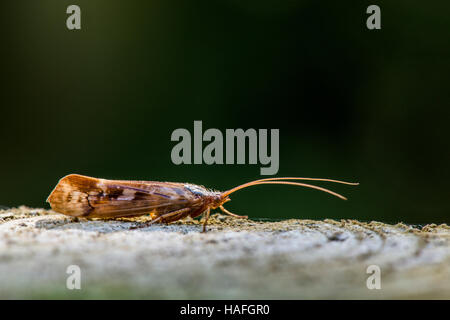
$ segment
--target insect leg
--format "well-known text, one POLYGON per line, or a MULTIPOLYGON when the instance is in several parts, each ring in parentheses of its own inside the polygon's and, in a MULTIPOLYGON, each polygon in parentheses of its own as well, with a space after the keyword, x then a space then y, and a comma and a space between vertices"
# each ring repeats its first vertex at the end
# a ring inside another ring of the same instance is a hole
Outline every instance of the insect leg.
POLYGON ((233 213, 232 213, 226 209, 221 205, 219 208, 221 209, 221 211, 227 214, 236 218, 248 219, 247 218, 249 217, 247 216, 243 216, 237 215, 233 213))
POLYGON ((157 222, 168 218, 182 213, 186 212, 190 210, 190 208, 182 208, 184 209, 174 210, 176 211, 169 212, 158 217, 157 218, 150 221, 142 224, 138 226, 134 226, 129 229, 133 229, 144 228, 149 226, 152 224, 157 222))
POLYGON ((206 225, 208 220, 210 216, 210 209, 209 207, 206 211, 205 218, 205 220, 203 224, 203 228, 202 232, 206 232, 206 225))

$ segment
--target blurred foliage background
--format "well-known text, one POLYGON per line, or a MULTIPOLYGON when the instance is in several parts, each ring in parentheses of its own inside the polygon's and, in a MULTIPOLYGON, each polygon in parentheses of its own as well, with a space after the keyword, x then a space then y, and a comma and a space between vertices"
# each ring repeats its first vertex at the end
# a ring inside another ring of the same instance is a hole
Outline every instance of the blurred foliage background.
POLYGON ((450 10, 448 1, 358 1, 230 1, 106 1, 2 0, 0 13, 2 38, 1 47, 0 205, 8 207, 23 205, 45 207, 45 199, 61 177, 71 172, 106 178, 191 182, 222 190, 259 177, 259 165, 173 165, 170 159, 172 131, 177 128, 193 129, 193 120, 202 120, 204 128, 280 128, 280 176, 326 177, 361 182, 359 187, 323 184, 349 197, 346 202, 316 191, 284 186, 258 186, 235 194, 227 207, 234 212, 260 218, 348 218, 412 223, 449 222, 449 138, 450 10), (71 4, 80 5, 82 13, 82 30, 70 32, 66 27, 66 7, 71 4), (366 7, 378 3, 382 14, 382 30, 370 31, 366 28, 366 7))

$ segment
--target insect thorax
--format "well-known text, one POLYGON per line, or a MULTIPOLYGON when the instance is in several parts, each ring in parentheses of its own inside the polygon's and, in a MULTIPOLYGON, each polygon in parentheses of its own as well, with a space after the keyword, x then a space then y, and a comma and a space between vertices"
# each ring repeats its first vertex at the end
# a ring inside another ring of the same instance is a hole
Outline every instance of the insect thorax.
POLYGON ((207 189, 201 186, 192 184, 186 184, 183 186, 195 195, 202 197, 220 196, 220 192, 215 191, 207 189))

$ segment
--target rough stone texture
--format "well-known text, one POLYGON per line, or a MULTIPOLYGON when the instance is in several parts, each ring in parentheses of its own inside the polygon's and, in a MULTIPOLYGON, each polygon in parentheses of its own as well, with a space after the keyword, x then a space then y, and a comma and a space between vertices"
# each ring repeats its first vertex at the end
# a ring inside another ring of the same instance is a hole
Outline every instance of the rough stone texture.
POLYGON ((229 298, 312 299, 319 298, 332 299, 429 298, 450 299, 450 229, 447 225, 415 227, 402 224, 390 225, 377 222, 363 223, 353 220, 334 221, 290 220, 275 222, 241 220, 214 214, 207 234, 201 233, 201 226, 198 221, 183 221, 167 225, 157 225, 135 230, 128 229, 148 217, 116 221, 96 221, 78 220, 41 209, 19 208, 0 211, 0 298, 145 298, 204 299, 229 298), (81 267, 81 290, 66 289, 67 267, 74 264, 81 267), (368 265, 377 264, 381 269, 381 290, 369 290, 366 285, 368 265))

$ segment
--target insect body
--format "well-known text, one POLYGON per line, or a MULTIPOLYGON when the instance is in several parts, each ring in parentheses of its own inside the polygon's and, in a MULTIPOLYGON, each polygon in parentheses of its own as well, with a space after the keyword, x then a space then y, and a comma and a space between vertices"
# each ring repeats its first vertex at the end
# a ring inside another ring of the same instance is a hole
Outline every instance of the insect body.
POLYGON ((269 178, 252 181, 223 192, 210 190, 202 186, 185 183, 180 183, 149 181, 128 181, 99 179, 75 174, 71 174, 62 178, 47 199, 54 211, 67 215, 78 217, 107 219, 114 218, 139 216, 150 213, 152 220, 144 226, 157 222, 169 223, 189 216, 194 218, 204 213, 205 217, 203 228, 205 232, 210 210, 219 208, 223 213, 239 218, 247 218, 247 216, 241 216, 231 213, 223 207, 224 203, 231 200, 228 195, 238 190, 255 185, 266 184, 283 184, 300 186, 317 189, 331 194, 345 200, 346 198, 330 190, 313 185, 291 181, 294 180, 309 180, 334 182, 353 185, 358 184, 328 179, 300 178, 269 178))

